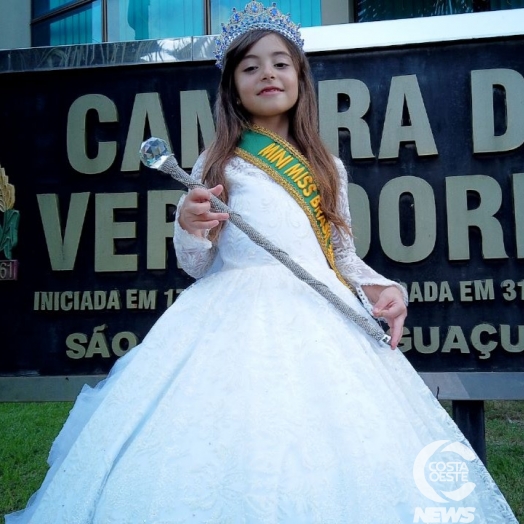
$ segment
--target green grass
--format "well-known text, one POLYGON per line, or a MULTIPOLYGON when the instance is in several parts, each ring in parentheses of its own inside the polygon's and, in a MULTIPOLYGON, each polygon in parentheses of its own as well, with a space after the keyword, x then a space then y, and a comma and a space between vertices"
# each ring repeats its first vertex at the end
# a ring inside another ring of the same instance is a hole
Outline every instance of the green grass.
POLYGON ((487 403, 486 429, 487 441, 486 439, 488 469, 504 494, 520 523, 524 523, 524 402, 505 402, 498 401, 487 403))
MULTIPOLYGON (((38 489, 44 477, 47 467, 46 460, 51 444, 64 422, 72 405, 71 403, 7 403, 0 406, 0 520, 2 515, 24 507, 31 494, 38 489)), ((485 406, 486 418, 486 434, 488 469, 515 513, 520 524, 524 523, 524 401, 512 402, 488 401, 485 406)), ((450 402, 442 402, 446 409, 450 410, 450 402)))
MULTIPOLYGON (((524 524, 524 401, 485 401, 486 450, 488 470, 504 495, 515 514, 520 524, 524 524)), ((441 402, 451 416, 451 401, 441 402)))
POLYGON ((25 507, 28 499, 39 487, 47 470, 47 457, 51 444, 58 433, 72 407, 72 403, 57 403, 12 403, 0 404, 0 520, 7 513, 25 507))

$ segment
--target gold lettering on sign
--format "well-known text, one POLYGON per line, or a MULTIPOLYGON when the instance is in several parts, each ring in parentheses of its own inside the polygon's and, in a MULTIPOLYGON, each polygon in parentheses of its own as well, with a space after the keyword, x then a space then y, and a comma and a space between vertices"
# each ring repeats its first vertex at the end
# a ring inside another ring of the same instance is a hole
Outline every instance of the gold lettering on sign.
POLYGON ((129 193, 107 194, 97 194, 95 199, 96 219, 95 226, 96 230, 95 239, 95 271, 102 272, 138 271, 138 254, 117 254, 115 240, 120 239, 136 239, 136 221, 116 221, 115 216, 115 209, 137 209, 138 193, 134 192, 129 193))
POLYGON ((136 94, 134 102, 126 141, 121 169, 122 172, 130 172, 139 171, 140 167, 140 159, 137 153, 144 139, 144 135, 148 124, 151 135, 163 139, 168 145, 172 152, 172 148, 159 93, 153 92, 136 94))
POLYGON ((202 138, 204 147, 208 147, 214 138, 215 134, 215 127, 208 95, 207 91, 203 90, 180 91, 181 131, 181 166, 185 168, 189 168, 193 166, 198 156, 201 149, 199 146, 199 128, 202 138))
POLYGON ((418 156, 438 155, 438 151, 436 145, 418 81, 416 75, 407 75, 392 78, 387 105, 379 154, 379 159, 390 159, 399 157, 400 143, 414 143, 418 156), (409 116, 408 122, 403 122, 403 116, 406 109, 409 116))
POLYGON ((512 301, 516 299, 524 300, 524 280, 519 281, 521 282, 516 282, 510 279, 502 281, 501 286, 503 292, 502 297, 507 301, 512 301))
POLYGON ((99 290, 93 291, 38 291, 34 292, 33 301, 33 309, 36 311, 74 311, 107 310, 117 310, 121 309, 121 302, 119 290, 111 290, 109 291, 99 290))
POLYGON ((394 179, 385 184, 380 194, 379 209, 379 231, 382 248, 385 254, 393 260, 405 263, 420 261, 428 257, 435 249, 437 225, 436 216, 436 204, 433 190, 429 183, 419 177, 409 176, 403 176, 394 179), (404 245, 401 238, 401 227, 399 209, 400 199, 404 198, 407 194, 411 195, 413 212, 415 239, 411 245, 404 245))
POLYGON ((524 128, 522 124, 524 120, 524 77, 518 72, 512 69, 494 68, 496 69, 476 70, 471 71, 472 123, 473 153, 502 152, 515 150, 524 143, 524 128), (503 133, 496 132, 495 125, 494 93, 497 89, 502 97, 503 96, 505 104, 504 119, 505 128, 503 133))
POLYGON ((352 159, 369 159, 374 157, 371 146, 371 139, 369 127, 364 118, 370 107, 370 93, 364 82, 356 79, 341 79, 339 80, 327 80, 318 82, 319 109, 319 130, 322 138, 334 155, 339 156, 339 130, 347 131, 349 135, 352 159), (347 108, 339 111, 339 100, 343 96, 347 101, 347 108))
POLYGON ((463 302, 467 302, 483 300, 494 300, 495 298, 494 283, 492 279, 488 279, 484 280, 462 281, 459 283, 460 291, 460 300, 463 302))
POLYGON ((419 302, 450 302, 454 301, 452 290, 448 281, 443 281, 439 283, 433 281, 419 282, 414 281, 408 284, 403 284, 408 291, 408 295, 410 303, 419 302))
POLYGON ((168 219, 166 210, 168 205, 172 205, 177 206, 182 195, 187 192, 180 190, 154 190, 148 191, 147 218, 147 269, 165 269, 167 265, 168 252, 165 239, 169 239, 169 243, 172 250, 173 224, 173 217, 168 219))
POLYGON ((495 351, 504 351, 510 353, 519 353, 524 352, 524 325, 512 326, 504 324, 497 326, 486 323, 482 323, 473 327, 468 333, 460 326, 450 326, 448 330, 440 326, 422 327, 404 327, 403 334, 399 347, 403 353, 414 349, 421 354, 431 354, 440 351, 441 353, 470 354, 470 347, 480 360, 489 359, 495 351))
POLYGON ((75 100, 70 107, 67 120, 67 153, 70 164, 78 173, 89 174, 97 174, 108 170, 112 165, 116 155, 117 145, 115 141, 98 142, 96 156, 90 157, 87 150, 88 144, 87 114, 91 111, 97 112, 99 123, 118 122, 118 113, 115 103, 105 95, 97 94, 86 94, 75 100))
POLYGON ((480 231, 482 240, 481 245, 483 259, 501 259, 508 258, 505 248, 504 239, 501 223, 495 215, 502 206, 502 191, 498 182, 493 178, 482 175, 471 175, 467 176, 446 177, 446 195, 448 220, 449 260, 465 260, 470 259, 470 247, 469 234, 470 228, 475 227, 480 231), (478 206, 473 209, 468 208, 468 197, 475 193, 479 200, 478 206))
POLYGON ((105 333, 108 327, 105 323, 94 328, 90 336, 84 333, 72 333, 66 337, 65 343, 66 347, 66 354, 70 359, 94 358, 96 357, 106 359, 112 356, 121 357, 131 349, 138 345, 138 337, 133 333, 129 331, 123 331, 116 334, 111 338, 105 333))
POLYGON ((69 271, 74 269, 79 244, 88 204, 90 193, 75 193, 71 194, 68 213, 64 225, 60 219, 58 194, 36 194, 39 209, 51 267, 55 271, 69 271))
MULTIPOLYGON (((124 213, 135 213, 138 221, 140 216, 138 212, 138 193, 95 193, 94 219, 95 223, 94 252, 95 272, 138 271, 138 253, 117 253, 119 245, 137 240, 136 235, 137 221, 123 221, 116 215, 124 213)), ((69 271, 74 270, 82 234, 86 220, 91 193, 71 193, 66 218, 61 217, 59 198, 57 194, 38 194, 37 199, 51 267, 54 271, 69 271)), ((173 216, 168 216, 168 206, 176 206, 185 191, 179 190, 152 190, 147 192, 147 269, 166 269, 168 252, 166 240, 171 241, 173 234, 173 216)))
POLYGON ((148 290, 128 289, 126 295, 126 305, 127 309, 156 309, 156 304, 158 292, 157 290, 148 290))

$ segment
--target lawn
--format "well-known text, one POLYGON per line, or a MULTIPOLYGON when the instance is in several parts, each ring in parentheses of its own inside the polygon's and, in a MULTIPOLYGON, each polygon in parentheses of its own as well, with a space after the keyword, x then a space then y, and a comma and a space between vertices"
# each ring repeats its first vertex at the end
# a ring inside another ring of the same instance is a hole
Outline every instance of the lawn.
MULTIPOLYGON (((0 405, 0 515, 22 508, 31 494, 39 487, 47 469, 46 460, 50 446, 65 420, 72 405, 71 403, 6 403, 0 405)), ((524 524, 524 401, 488 401, 485 406, 486 418, 486 435, 488 468, 516 515, 519 523, 524 524)), ((450 411, 450 402, 443 402, 444 407, 450 411)))

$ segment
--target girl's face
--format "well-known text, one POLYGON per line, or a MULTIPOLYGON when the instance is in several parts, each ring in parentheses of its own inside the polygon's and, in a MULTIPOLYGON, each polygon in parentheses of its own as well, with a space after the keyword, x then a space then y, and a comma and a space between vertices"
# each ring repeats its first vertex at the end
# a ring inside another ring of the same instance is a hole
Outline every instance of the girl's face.
POLYGON ((275 34, 269 34, 257 41, 247 52, 234 71, 234 81, 242 106, 251 116, 252 123, 271 128, 271 124, 278 123, 288 119, 288 112, 296 104, 298 97, 298 76, 290 54, 282 38, 275 34))

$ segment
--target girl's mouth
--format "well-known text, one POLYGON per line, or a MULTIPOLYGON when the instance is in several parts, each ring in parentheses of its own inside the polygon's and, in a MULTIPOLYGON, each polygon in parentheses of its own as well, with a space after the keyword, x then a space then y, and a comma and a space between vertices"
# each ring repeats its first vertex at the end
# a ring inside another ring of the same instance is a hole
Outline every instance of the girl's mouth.
POLYGON ((281 89, 274 87, 268 87, 266 88, 265 88, 259 92, 259 95, 269 94, 282 92, 282 89, 281 89))

